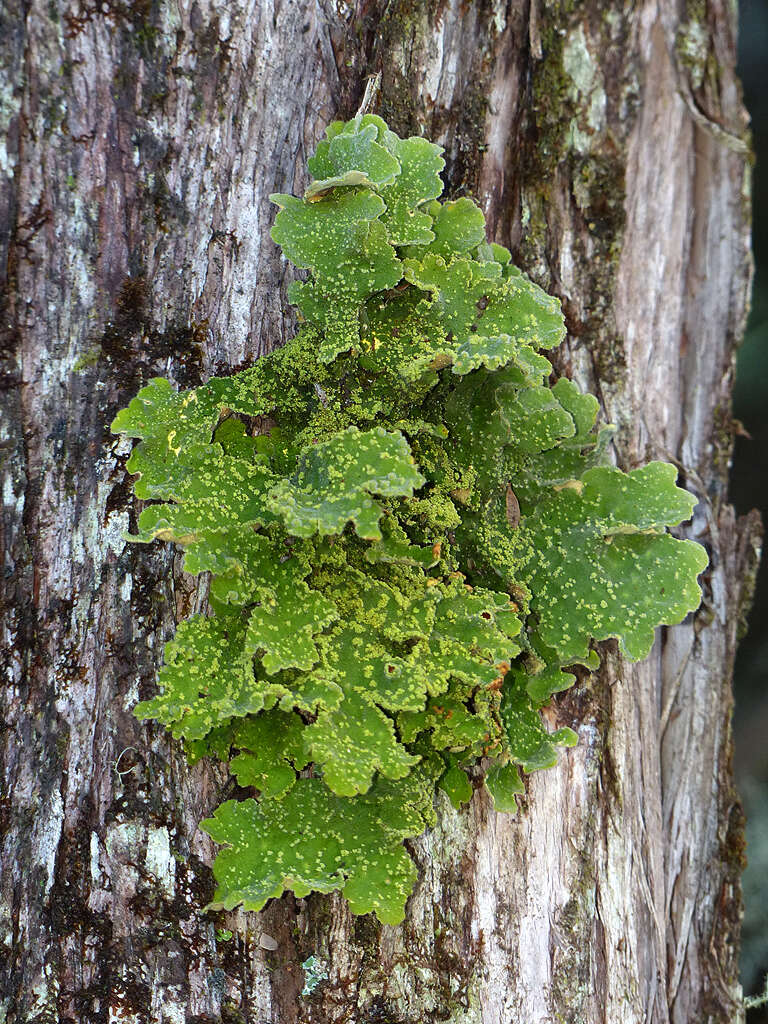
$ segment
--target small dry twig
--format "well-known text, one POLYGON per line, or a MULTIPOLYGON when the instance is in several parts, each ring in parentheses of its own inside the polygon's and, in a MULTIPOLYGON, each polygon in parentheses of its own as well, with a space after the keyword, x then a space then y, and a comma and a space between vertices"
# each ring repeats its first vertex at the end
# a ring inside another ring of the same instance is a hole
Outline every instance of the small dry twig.
POLYGON ((378 72, 374 75, 369 77, 366 86, 363 98, 357 112, 357 117, 361 117, 368 113, 381 84, 381 72, 378 72))

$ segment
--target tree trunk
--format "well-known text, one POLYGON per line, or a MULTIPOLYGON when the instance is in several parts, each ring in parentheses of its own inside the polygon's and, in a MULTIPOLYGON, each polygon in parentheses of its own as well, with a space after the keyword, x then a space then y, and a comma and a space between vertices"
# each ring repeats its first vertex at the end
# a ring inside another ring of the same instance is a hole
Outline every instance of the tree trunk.
POLYGON ((13 1024, 60 1022, 454 1024, 649 1024, 741 1021, 737 975, 743 823, 731 776, 731 669, 758 549, 759 525, 736 518, 725 497, 733 431, 730 408, 734 348, 742 332, 749 282, 749 156, 735 62, 735 13, 730 0, 628 3, 477 0, 15 0, 0 12, 4 84, 0 112, 0 261, 9 278, 2 318, 6 688, 3 732, 0 1020, 13 1024), (701 611, 678 627, 662 630, 648 660, 630 666, 605 644, 603 670, 554 702, 549 718, 577 729, 581 742, 552 770, 530 777, 519 817, 496 815, 479 792, 464 813, 441 803, 438 827, 411 846, 421 875, 402 927, 381 927, 373 917, 354 918, 338 896, 274 900, 262 914, 203 914, 212 887, 213 844, 196 827, 222 797, 225 775, 207 763, 190 768, 168 734, 131 717, 138 695, 147 696, 175 618, 203 600, 166 546, 128 547, 121 536, 136 516, 124 469, 129 447, 110 436, 107 424, 149 376, 169 374, 184 386, 250 361, 284 341, 293 327, 284 292, 286 268, 268 234, 273 215, 268 194, 302 189, 305 157, 331 118, 353 114, 368 72, 383 71, 379 110, 400 134, 422 133, 446 146, 448 193, 474 195, 486 210, 491 233, 540 284, 563 299, 569 333, 558 364, 599 395, 606 418, 618 424, 617 461, 626 470, 654 456, 679 461, 682 482, 701 498, 689 535, 706 542, 711 555, 701 611), (302 963, 311 953, 322 961, 329 977, 304 996, 302 963))

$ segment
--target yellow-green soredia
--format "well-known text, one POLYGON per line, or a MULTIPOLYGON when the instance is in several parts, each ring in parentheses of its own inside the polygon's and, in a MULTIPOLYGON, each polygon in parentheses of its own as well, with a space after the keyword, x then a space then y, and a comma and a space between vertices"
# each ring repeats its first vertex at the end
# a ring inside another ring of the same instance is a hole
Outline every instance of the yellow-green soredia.
POLYGON ((214 865, 218 886, 212 907, 259 909, 288 888, 297 895, 341 889, 355 913, 375 912, 384 923, 400 922, 417 873, 402 842, 431 826, 436 785, 458 806, 473 795, 467 769, 483 779, 499 811, 515 810, 521 772, 547 768, 576 737, 569 728, 548 733, 538 710, 575 681, 569 665, 596 666, 593 642, 615 637, 630 659, 647 655, 656 625, 676 623, 700 604, 697 576, 708 564, 703 548, 666 532, 691 515, 695 499, 675 485, 675 468, 656 462, 626 474, 605 464, 612 428, 595 426, 599 403, 565 378, 550 386, 551 364, 541 352, 559 345, 565 334, 560 305, 511 264, 508 250, 486 240, 483 214, 469 198, 440 204, 442 149, 420 138, 400 139, 374 114, 332 124, 308 165, 315 180, 302 198, 279 195, 273 238, 310 277, 290 290, 305 320, 297 337, 249 369, 179 394, 167 380, 153 379, 114 421, 113 430, 139 440, 128 463, 137 497, 150 501, 139 517, 137 541, 170 540, 184 547, 186 571, 211 574, 209 614, 184 621, 166 649, 158 695, 137 705, 137 716, 156 719, 186 743, 189 755, 222 757, 251 798, 224 803, 203 826, 224 848, 214 865), (275 424, 266 435, 254 436, 255 416, 275 424))

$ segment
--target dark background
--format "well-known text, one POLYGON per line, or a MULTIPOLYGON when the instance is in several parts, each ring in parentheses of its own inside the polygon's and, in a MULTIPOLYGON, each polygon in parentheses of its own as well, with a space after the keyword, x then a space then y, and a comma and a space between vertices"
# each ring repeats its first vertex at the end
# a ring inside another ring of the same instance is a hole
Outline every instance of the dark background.
MULTIPOLYGON (((747 332, 739 354, 733 413, 751 437, 737 437, 732 473, 732 500, 742 514, 755 506, 761 509, 764 521, 768 524, 768 0, 741 0, 739 60, 746 105, 751 115, 753 144, 756 160, 753 185, 754 216, 753 225, 755 272, 752 306, 747 332)), ((742 642, 736 666, 735 691, 735 762, 737 778, 747 816, 747 866, 744 876, 745 911, 742 960, 742 981, 746 996, 761 993, 768 966, 768 685, 768 562, 763 559, 747 635, 742 642)), ((768 1005, 748 1012, 748 1024, 768 1024, 768 1005)))

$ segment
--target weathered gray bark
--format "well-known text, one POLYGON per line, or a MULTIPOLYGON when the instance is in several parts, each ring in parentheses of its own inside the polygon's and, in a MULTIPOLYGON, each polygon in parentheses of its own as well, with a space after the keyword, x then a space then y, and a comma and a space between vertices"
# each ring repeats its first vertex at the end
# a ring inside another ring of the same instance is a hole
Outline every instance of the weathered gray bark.
POLYGON ((726 501, 733 350, 742 330, 748 285, 749 178, 744 115, 734 74, 734 13, 730 0, 615 2, 341 0, 18 0, 0 10, 3 77, 0 164, 0 256, 9 277, 3 314, 3 416, 6 686, 3 731, 0 1021, 21 1022, 461 1022, 505 1024, 739 1021, 736 957, 740 912, 741 820, 730 772, 731 667, 757 542, 756 523, 736 520, 726 501), (690 533, 711 547, 702 611, 680 627, 663 631, 648 661, 627 666, 608 644, 603 670, 558 701, 549 718, 578 729, 581 743, 555 769, 531 778, 520 817, 496 816, 479 794, 464 814, 442 805, 439 827, 412 846, 422 874, 403 927, 381 929, 372 918, 353 919, 339 898, 281 899, 261 914, 205 915, 213 848, 195 826, 220 798, 224 776, 206 764, 190 769, 166 734, 136 722, 130 713, 140 691, 147 694, 175 615, 200 599, 168 551, 126 546, 120 537, 135 515, 123 470, 128 449, 110 437, 106 425, 149 376, 169 373, 183 385, 252 359, 285 339, 284 267, 270 239, 270 192, 301 188, 305 155, 330 117, 354 111, 366 72, 383 70, 381 109, 396 130, 423 132, 447 145, 449 191, 478 196, 494 233, 539 283, 562 297, 570 331, 560 364, 601 397, 606 416, 620 426, 616 458, 626 469, 651 456, 677 459, 701 503, 690 533), (311 952, 326 960, 331 978, 303 999, 300 964, 311 952))

